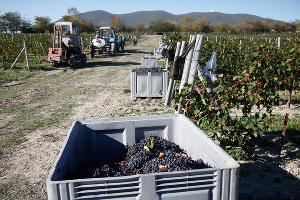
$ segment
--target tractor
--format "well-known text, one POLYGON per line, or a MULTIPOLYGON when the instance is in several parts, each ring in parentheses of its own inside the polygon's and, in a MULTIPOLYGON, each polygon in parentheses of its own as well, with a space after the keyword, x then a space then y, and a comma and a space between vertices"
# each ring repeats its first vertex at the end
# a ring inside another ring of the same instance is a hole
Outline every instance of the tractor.
POLYGON ((73 67, 86 64, 86 55, 82 53, 82 49, 79 24, 78 26, 77 24, 70 22, 57 22, 54 26, 53 48, 49 48, 48 59, 49 62, 54 66, 64 66, 69 64, 72 68, 73 67))
POLYGON ((96 35, 92 42, 95 47, 95 50, 100 54, 104 52, 106 52, 109 57, 113 51, 114 53, 116 46, 116 44, 117 40, 114 31, 114 29, 110 27, 100 27, 100 28, 96 30, 96 35))

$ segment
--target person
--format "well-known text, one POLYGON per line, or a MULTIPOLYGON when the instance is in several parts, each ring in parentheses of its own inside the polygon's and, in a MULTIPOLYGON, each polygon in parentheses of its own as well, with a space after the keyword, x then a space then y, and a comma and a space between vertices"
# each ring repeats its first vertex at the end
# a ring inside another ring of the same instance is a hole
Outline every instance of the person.
POLYGON ((120 41, 118 37, 116 37, 116 52, 119 53, 120 45, 120 41))
POLYGON ((121 36, 120 39, 120 46, 122 51, 124 51, 125 44, 125 40, 124 36, 121 36))
POLYGON ((136 46, 137 44, 137 40, 138 42, 137 37, 138 36, 134 36, 133 39, 133 45, 136 46))
POLYGON ((92 40, 89 45, 89 49, 90 57, 92 60, 94 58, 95 50, 95 45, 94 47, 92 40))

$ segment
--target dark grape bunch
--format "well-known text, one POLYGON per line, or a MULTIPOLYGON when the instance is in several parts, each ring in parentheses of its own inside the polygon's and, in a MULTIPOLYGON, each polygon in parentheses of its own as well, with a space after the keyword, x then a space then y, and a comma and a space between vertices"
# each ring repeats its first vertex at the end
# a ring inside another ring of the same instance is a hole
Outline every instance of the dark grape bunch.
POLYGON ((155 68, 136 68, 132 69, 132 72, 162 72, 166 70, 163 68, 153 67, 155 68))
POLYGON ((174 143, 157 136, 152 136, 148 139, 144 139, 137 143, 131 146, 126 146, 126 151, 125 156, 123 160, 119 162, 110 164, 105 164, 93 170, 92 177, 107 177, 128 176, 138 174, 142 174, 162 172, 181 171, 188 170, 205 168, 209 167, 200 159, 196 161, 191 159, 184 150, 174 143), (151 147, 149 147, 149 141, 151 141, 151 147))

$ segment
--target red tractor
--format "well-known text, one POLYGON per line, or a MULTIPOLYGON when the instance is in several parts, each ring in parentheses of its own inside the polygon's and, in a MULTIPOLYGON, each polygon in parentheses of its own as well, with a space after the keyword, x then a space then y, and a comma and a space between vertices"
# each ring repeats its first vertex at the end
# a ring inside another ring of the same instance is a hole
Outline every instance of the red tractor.
POLYGON ((80 33, 80 29, 78 25, 74 23, 70 22, 57 22, 54 26, 53 48, 49 48, 48 59, 48 61, 52 63, 53 66, 60 66, 58 65, 64 66, 69 64, 72 67, 78 66, 87 64, 86 63, 86 55, 82 53, 82 49, 80 33))

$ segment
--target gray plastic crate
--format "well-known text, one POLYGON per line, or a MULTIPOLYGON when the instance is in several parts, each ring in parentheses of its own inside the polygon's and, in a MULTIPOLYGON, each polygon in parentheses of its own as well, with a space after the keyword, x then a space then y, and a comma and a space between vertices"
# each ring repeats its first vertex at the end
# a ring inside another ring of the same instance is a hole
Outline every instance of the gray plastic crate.
POLYGON ((157 58, 156 56, 142 56, 141 59, 141 64, 142 68, 151 68, 158 67, 158 63, 157 58))
POLYGON ((108 119, 100 119, 74 122, 54 166, 50 172, 47 179, 48 200, 91 199, 140 200, 233 200, 237 199, 238 190, 239 164, 217 145, 201 130, 183 115, 174 114, 173 115, 131 117, 108 119), (82 168, 98 166, 99 163, 112 161, 118 159, 122 154, 124 150, 124 145, 131 145, 152 135, 160 136, 179 145, 182 148, 186 150, 189 156, 196 160, 201 159, 213 167, 211 168, 183 171, 146 174, 119 177, 97 178, 86 178, 71 180, 66 180, 66 177, 80 172, 82 168))
POLYGON ((159 97, 164 98, 166 94, 168 85, 168 71, 164 69, 158 68, 146 68, 150 70, 147 70, 143 71, 142 68, 135 68, 137 69, 132 69, 131 74, 131 99, 134 100, 138 97, 148 97, 146 98, 159 97))

